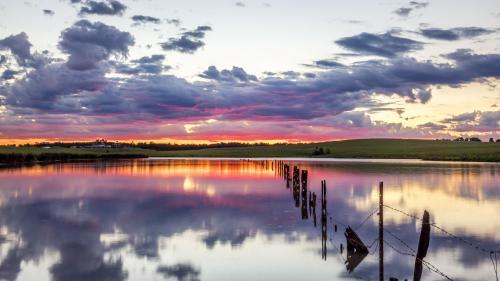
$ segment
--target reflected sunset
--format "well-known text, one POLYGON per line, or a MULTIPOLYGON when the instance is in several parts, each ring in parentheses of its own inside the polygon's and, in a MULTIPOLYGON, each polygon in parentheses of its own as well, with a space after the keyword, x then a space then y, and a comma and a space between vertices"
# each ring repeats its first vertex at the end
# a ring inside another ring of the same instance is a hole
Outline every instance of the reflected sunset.
MULTIPOLYGON (((376 236, 377 216, 368 217, 362 227, 358 226, 378 205, 378 182, 383 179, 385 188, 385 204, 419 217, 427 209, 433 223, 483 247, 496 247, 500 240, 497 230, 500 225, 494 218, 500 206, 499 174, 500 168, 497 164, 394 162, 338 162, 287 160, 289 164, 308 171, 308 191, 320 194, 320 180, 326 180, 329 221, 326 262, 321 260, 321 232, 311 221, 300 219, 300 208, 294 208, 292 189, 286 187, 278 160, 192 159, 151 159, 24 166, 26 167, 0 169, 2 236, 6 238, 2 259, 7 260, 9 251, 19 246, 16 241, 20 238, 37 248, 35 256, 22 256, 23 265, 16 280, 29 280, 30 272, 51 269, 45 280, 50 280, 56 273, 54 269, 75 250, 63 241, 85 241, 93 245, 87 254, 102 260, 103 265, 132 280, 154 280, 169 270, 162 267, 168 265, 189 266, 191 273, 203 280, 226 280, 228 271, 249 276, 257 269, 266 279, 283 278, 299 281, 307 275, 299 270, 303 265, 313 270, 316 279, 353 278, 359 274, 375 277, 376 271, 371 269, 378 263, 374 256, 368 255, 352 275, 344 271, 339 246, 346 241, 340 231, 335 233, 333 227, 353 226, 367 246, 376 236), (227 269, 223 260, 237 260, 240 265, 227 269), (31 227, 36 227, 41 235, 31 236, 31 227), (36 256, 42 262, 34 264, 31 259, 36 256), (73 230, 80 234, 72 237, 73 230)), ((492 277, 489 256, 466 248, 462 243, 447 239, 440 230, 432 229, 428 261, 457 279, 474 274, 480 281, 492 277), (473 256, 478 261, 468 265, 465 260, 473 256), (468 266, 467 273, 459 269, 468 266)), ((385 207, 385 228, 413 246, 417 243, 420 222, 385 207)), ((388 246, 400 243, 388 236, 385 264, 387 274, 405 276, 411 274, 413 259, 401 257, 388 246)), ((434 280, 435 272, 423 271, 423 280, 434 280)))

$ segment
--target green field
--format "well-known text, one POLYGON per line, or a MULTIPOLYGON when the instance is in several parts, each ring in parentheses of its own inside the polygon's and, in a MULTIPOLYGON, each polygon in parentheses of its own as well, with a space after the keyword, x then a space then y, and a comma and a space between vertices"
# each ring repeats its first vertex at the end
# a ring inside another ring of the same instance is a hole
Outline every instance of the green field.
POLYGON ((263 157, 321 157, 354 158, 415 159, 461 161, 477 161, 500 162, 500 143, 460 142, 429 140, 376 139, 365 139, 305 144, 298 144, 224 148, 214 148, 194 150, 164 151, 159 151, 134 148, 108 148, 85 149, 81 148, 50 148, 0 147, 0 156, 8 154, 32 154, 35 158, 39 155, 47 154, 72 155, 71 160, 80 158, 84 159, 103 158, 117 158, 121 155, 125 158, 136 157, 140 155, 156 157, 236 157, 240 158, 263 157), (317 153, 321 147, 322 153, 317 153))
POLYGON ((306 144, 280 145, 253 147, 223 148, 217 148, 188 151, 179 151, 157 152, 153 155, 177 157, 312 157, 361 158, 423 159, 431 160, 482 161, 500 162, 500 143, 459 142, 428 140, 377 139, 365 139, 361 140, 353 140, 306 144), (324 154, 318 155, 312 155, 317 148, 323 148, 324 154))

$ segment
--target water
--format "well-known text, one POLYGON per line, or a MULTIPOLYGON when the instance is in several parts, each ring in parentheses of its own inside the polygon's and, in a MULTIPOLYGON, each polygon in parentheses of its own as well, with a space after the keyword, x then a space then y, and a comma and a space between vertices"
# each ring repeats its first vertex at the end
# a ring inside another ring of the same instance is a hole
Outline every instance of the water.
POLYGON ((412 280, 415 263, 414 252, 418 247, 422 222, 392 209, 401 210, 420 219, 426 209, 430 215, 430 221, 456 236, 451 236, 431 226, 429 249, 424 260, 433 271, 424 266, 422 280, 477 280, 496 280, 493 263, 488 252, 476 249, 476 245, 487 250, 500 250, 500 164, 440 163, 417 161, 305 161, 290 159, 285 161, 308 171, 308 188, 318 195, 316 228, 308 211, 308 219, 302 219, 301 208, 296 208, 292 192, 270 161, 267 166, 258 161, 219 159, 176 160, 172 159, 151 159, 126 161, 74 163, 0 169, 0 280, 176 280, 180 281, 211 280, 379 280, 378 216, 375 212, 379 202, 378 183, 384 182, 384 231, 384 276, 412 280), (369 250, 351 274, 346 271, 346 240, 344 233, 346 225, 351 226, 369 250), (326 250, 322 248, 320 182, 325 179, 327 188, 326 250))

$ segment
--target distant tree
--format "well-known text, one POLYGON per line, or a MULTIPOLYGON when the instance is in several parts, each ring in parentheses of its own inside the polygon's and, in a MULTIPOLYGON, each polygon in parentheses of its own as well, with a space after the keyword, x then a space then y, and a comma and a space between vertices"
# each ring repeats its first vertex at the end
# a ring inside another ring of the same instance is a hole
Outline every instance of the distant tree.
POLYGON ((455 141, 465 141, 463 137, 459 137, 454 140, 455 141))
POLYGON ((469 141, 474 142, 482 142, 481 139, 480 139, 476 137, 473 137, 469 138, 469 141))
POLYGON ((494 141, 494 138, 490 138, 489 141, 491 143, 495 142, 494 141))
POLYGON ((500 143, 500 139, 497 139, 496 142, 499 143, 500 143))
POLYGON ((316 156, 325 154, 325 152, 323 148, 321 147, 315 147, 315 149, 314 149, 312 154, 314 155, 312 156, 316 156))

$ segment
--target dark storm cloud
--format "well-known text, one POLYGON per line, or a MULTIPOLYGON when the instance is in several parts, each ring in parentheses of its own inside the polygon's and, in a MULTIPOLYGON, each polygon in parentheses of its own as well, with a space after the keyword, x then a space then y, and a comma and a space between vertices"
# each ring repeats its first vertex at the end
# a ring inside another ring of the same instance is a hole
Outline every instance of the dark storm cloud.
POLYGON ((47 15, 51 16, 55 14, 56 13, 52 10, 48 9, 44 9, 43 12, 46 16, 47 15))
MULTIPOLYGON (((120 2, 115 0, 109 1, 97 1, 89 0, 84 2, 84 4, 79 11, 80 15, 92 14, 99 15, 122 15, 127 8, 125 5, 120 2)), ((81 1, 73 2, 74 3, 78 3, 81 1)))
POLYGON ((336 41, 337 44, 351 51, 367 55, 373 55, 385 57, 393 57, 416 50, 422 49, 423 43, 418 41, 394 35, 389 32, 382 34, 363 33, 350 37, 345 37, 336 41))
POLYGON ((171 38, 166 42, 160 44, 164 50, 170 50, 177 51, 183 53, 187 53, 191 54, 195 52, 206 44, 202 40, 205 36, 205 32, 213 30, 208 26, 198 26, 196 29, 182 33, 180 38, 171 38))
POLYGON ((114 27, 98 22, 93 23, 86 20, 80 20, 71 27, 62 32, 59 47, 63 52, 69 54, 69 58, 67 64, 70 69, 79 70, 88 70, 97 67, 97 63, 107 59, 112 55, 117 55, 128 56, 128 47, 134 44, 134 40, 130 33, 121 31, 114 27))
POLYGON ((436 28, 424 28, 420 30, 420 34, 428 38, 433 39, 451 41, 455 41, 461 39, 467 39, 489 34, 490 34, 496 31, 488 29, 477 27, 461 27, 459 28, 444 29, 436 28))
POLYGON ((201 74, 199 75, 200 77, 212 80, 228 82, 242 82, 257 81, 257 76, 248 74, 243 68, 234 66, 231 70, 224 69, 220 71, 214 66, 211 66, 201 74))
POLYGON ((395 14, 402 17, 407 17, 414 11, 418 9, 422 9, 428 6, 429 4, 429 2, 422 2, 414 1, 410 1, 408 5, 408 6, 401 7, 394 11, 395 14))
POLYGON ((134 22, 139 23, 150 23, 157 24, 161 23, 161 20, 158 18, 153 17, 149 16, 139 15, 135 15, 131 18, 134 22))

